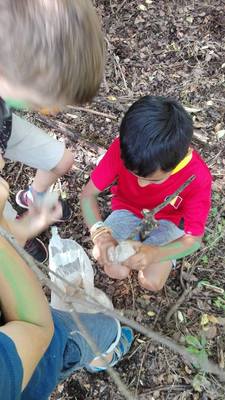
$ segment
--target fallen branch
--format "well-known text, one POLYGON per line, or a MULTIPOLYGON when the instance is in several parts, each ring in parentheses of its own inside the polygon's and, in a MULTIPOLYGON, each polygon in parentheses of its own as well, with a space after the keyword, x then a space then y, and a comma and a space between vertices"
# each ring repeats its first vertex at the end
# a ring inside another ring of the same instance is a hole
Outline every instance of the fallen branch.
POLYGON ((139 396, 139 400, 145 400, 149 398, 147 396, 155 392, 160 392, 164 391, 173 392, 173 391, 184 392, 188 390, 192 390, 193 388, 191 385, 188 384, 184 385, 168 385, 155 387, 154 389, 145 391, 139 396))
MULTIPOLYGON (((11 234, 10 234, 1 227, 0 228, 0 236, 4 237, 12 246, 26 263, 38 277, 41 281, 58 295, 68 308, 68 312, 70 312, 72 317, 91 348, 96 357, 99 357, 103 363, 107 363, 107 359, 99 352, 96 345, 90 336, 87 332, 85 327, 81 322, 78 314, 74 307, 74 302, 76 302, 76 297, 67 297, 62 290, 49 279, 43 273, 36 265, 32 258, 17 242, 11 234)), ((117 386, 119 390, 124 396, 126 400, 136 400, 134 396, 129 391, 125 385, 120 378, 119 374, 110 367, 108 367, 107 372, 114 381, 117 386)), ((57 274, 54 275, 61 278, 64 281, 68 283, 65 279, 63 279, 57 274)))
MULTIPOLYGON (((84 112, 89 113, 106 118, 112 119, 113 120, 117 120, 117 117, 111 114, 109 114, 101 112, 91 109, 82 107, 72 106, 67 106, 68 109, 72 109, 72 110, 84 112)), ((73 117, 74 116, 70 115, 71 116, 73 117)))
MULTIPOLYGON (((117 311, 108 309, 99 304, 101 311, 107 315, 117 319, 124 324, 129 326, 147 337, 160 344, 167 347, 174 352, 180 355, 185 361, 198 366, 205 372, 217 375, 220 380, 224 382, 225 380, 225 371, 220 368, 217 364, 209 360, 202 360, 187 351, 185 347, 167 337, 162 335, 158 332, 156 332, 138 323, 132 319, 127 318, 117 311)), ((67 296, 48 278, 44 274, 37 266, 33 260, 8 232, 7 232, 0 226, 0 235, 6 239, 15 249, 27 264, 37 275, 41 281, 42 281, 62 299, 69 308, 73 303, 72 313, 75 309, 73 304, 75 303, 88 307, 93 307, 93 302, 97 304, 96 299, 94 299, 88 294, 85 299, 81 299, 74 294, 74 296, 67 296)), ((75 288, 69 282, 63 279, 69 286, 75 288)))

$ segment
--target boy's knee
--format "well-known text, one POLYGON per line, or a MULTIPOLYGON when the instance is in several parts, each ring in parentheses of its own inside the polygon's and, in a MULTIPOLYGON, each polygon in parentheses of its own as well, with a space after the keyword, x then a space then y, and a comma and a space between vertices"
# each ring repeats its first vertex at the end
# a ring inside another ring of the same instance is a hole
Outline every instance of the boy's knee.
POLYGON ((161 279, 154 277, 147 279, 143 276, 145 275, 139 273, 138 278, 139 284, 145 289, 149 290, 153 292, 158 292, 162 289, 164 285, 161 279))
POLYGON ((74 162, 74 156, 72 152, 70 150, 66 149, 65 150, 62 158, 59 162, 52 170, 57 176, 61 176, 63 175, 70 170, 74 162))
POLYGON ((119 265, 115 264, 117 265, 108 265, 104 266, 104 270, 107 275, 108 276, 113 279, 121 280, 126 279, 129 275, 130 271, 128 268, 118 264, 119 265))

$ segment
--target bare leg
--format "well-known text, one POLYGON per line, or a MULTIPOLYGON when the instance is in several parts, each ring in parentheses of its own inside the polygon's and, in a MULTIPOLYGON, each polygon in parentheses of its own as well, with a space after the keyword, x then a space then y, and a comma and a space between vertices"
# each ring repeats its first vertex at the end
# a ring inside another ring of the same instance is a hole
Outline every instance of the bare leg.
POLYGON ((65 149, 64 154, 62 158, 55 168, 50 171, 37 170, 32 186, 33 189, 38 192, 43 192, 47 191, 52 184, 56 182, 57 179, 65 174, 72 166, 74 161, 73 154, 67 149, 65 149))
POLYGON ((164 262, 152 264, 148 267, 143 270, 139 271, 138 275, 138 279, 141 286, 146 289, 156 292, 162 289, 166 282, 172 269, 172 262, 170 261, 166 261, 164 262))

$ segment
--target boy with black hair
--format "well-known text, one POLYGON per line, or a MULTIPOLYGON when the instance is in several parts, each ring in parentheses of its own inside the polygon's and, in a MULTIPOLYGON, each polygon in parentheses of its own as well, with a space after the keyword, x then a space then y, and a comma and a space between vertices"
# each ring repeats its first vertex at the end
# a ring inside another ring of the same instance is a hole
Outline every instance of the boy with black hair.
POLYGON ((173 99, 157 96, 145 96, 132 105, 123 118, 120 129, 120 137, 116 138, 98 165, 91 174, 91 179, 82 191, 81 202, 84 218, 90 230, 94 245, 94 255, 109 276, 116 279, 123 279, 127 277, 131 270, 137 270, 139 283, 143 287, 152 291, 158 291, 163 287, 171 271, 177 260, 196 251, 199 247, 204 233, 205 225, 210 208, 211 186, 211 176, 208 168, 200 156, 190 145, 193 133, 193 126, 191 117, 179 103, 173 99), (179 188, 194 175, 193 181, 186 187, 164 207, 154 215, 157 225, 142 243, 139 233, 131 243, 136 253, 123 262, 121 266, 116 268, 110 260, 108 254, 109 248, 114 247, 122 240, 127 240, 140 223, 143 217, 143 210, 153 210, 179 189, 179 188), (96 199, 99 193, 112 185, 112 212, 106 220, 102 221, 96 199))

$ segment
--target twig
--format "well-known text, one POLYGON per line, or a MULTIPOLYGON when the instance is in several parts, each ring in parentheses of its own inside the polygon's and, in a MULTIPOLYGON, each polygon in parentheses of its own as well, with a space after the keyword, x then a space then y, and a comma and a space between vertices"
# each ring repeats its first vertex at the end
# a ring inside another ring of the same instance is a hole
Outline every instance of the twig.
POLYGON ((127 1, 128 0, 124 0, 121 4, 122 5, 118 6, 116 13, 117 15, 123 7, 127 1))
MULTIPOLYGON (((84 112, 89 113, 100 116, 114 120, 117 120, 117 117, 111 114, 108 114, 91 109, 82 107, 72 106, 67 106, 67 108, 78 111, 80 111, 84 112)), ((73 117, 71 114, 69 115, 73 117)))
POLYGON ((223 342, 221 337, 219 337, 221 336, 217 337, 217 352, 218 360, 220 368, 224 369, 225 365, 224 354, 224 347, 223 342))
POLYGON ((153 227, 158 223, 154 219, 154 215, 161 211, 165 206, 166 206, 188 186, 189 186, 192 181, 196 178, 195 175, 192 175, 171 195, 162 203, 153 209, 153 210, 144 212, 144 218, 140 223, 132 232, 129 237, 129 239, 133 240, 137 234, 140 234, 142 242, 145 238, 146 238, 151 231, 153 227))
POLYGON ((186 289, 183 279, 184 265, 184 261, 183 260, 181 265, 180 272, 180 278, 179 276, 181 286, 184 291, 186 289))
POLYGON ((168 323, 173 314, 177 311, 181 304, 190 296, 191 292, 193 292, 193 288, 189 287, 190 288, 186 288, 182 294, 176 302, 171 308, 168 312, 166 316, 166 323, 168 323))
POLYGON ((126 81, 125 76, 123 72, 122 68, 119 61, 119 57, 114 54, 113 55, 114 59, 117 65, 119 70, 124 84, 125 90, 128 90, 128 86, 126 81))
POLYGON ((133 286, 131 277, 129 276, 128 278, 131 289, 132 296, 132 300, 133 312, 135 311, 135 296, 133 286))
POLYGON ((150 343, 150 342, 149 340, 146 344, 146 348, 144 352, 144 354, 141 361, 138 373, 137 382, 135 391, 135 395, 136 397, 138 396, 138 392, 140 381, 142 370, 143 365, 146 357, 147 353, 150 343))
POLYGON ((149 395, 157 391, 157 392, 164 391, 179 391, 184 392, 185 390, 189 390, 193 389, 192 386, 187 384, 188 385, 176 385, 172 386, 172 385, 159 386, 154 388, 154 389, 146 391, 139 396, 139 400, 146 400, 148 395, 149 395))
POLYGON ((208 144, 208 142, 207 137, 204 136, 200 133, 195 130, 193 134, 193 139, 195 139, 200 142, 200 143, 204 145, 208 144))
POLYGON ((15 180, 14 184, 16 184, 22 172, 24 164, 22 163, 20 167, 16 177, 15 180))

